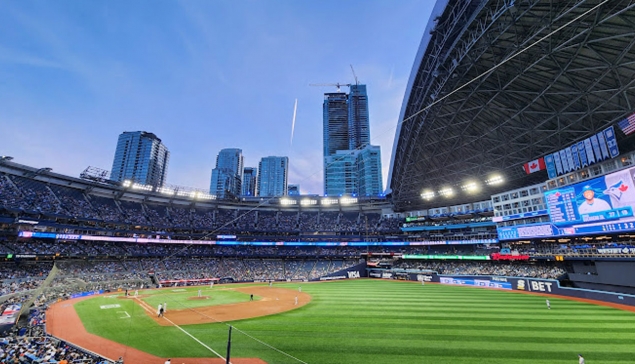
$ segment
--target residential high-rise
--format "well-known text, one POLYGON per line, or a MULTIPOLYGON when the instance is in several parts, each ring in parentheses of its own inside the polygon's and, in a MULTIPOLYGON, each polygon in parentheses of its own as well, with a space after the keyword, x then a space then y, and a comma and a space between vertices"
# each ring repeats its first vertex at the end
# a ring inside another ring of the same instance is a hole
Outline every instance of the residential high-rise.
POLYGON ((325 157, 325 190, 324 194, 328 196, 333 196, 347 194, 356 194, 358 189, 357 182, 357 151, 353 150, 338 150, 335 154, 325 157))
POLYGON ((258 169, 258 179, 257 184, 258 196, 264 197, 283 196, 287 195, 288 171, 288 157, 283 157, 269 156, 261 159, 258 169))
POLYGON ((366 89, 366 85, 355 84, 350 86, 350 92, 348 96, 348 134, 349 150, 361 149, 367 146, 370 142, 370 133, 369 118, 368 99, 366 89))
POLYGON ((383 193, 381 158, 380 146, 367 145, 367 146, 358 151, 356 162, 357 166, 358 184, 358 194, 361 196, 375 196, 383 193))
POLYGON ((256 196, 257 190, 257 174, 258 168, 252 167, 244 167, 243 171, 242 188, 242 196, 256 196))
POLYGON ((134 132, 125 132, 119 135, 111 172, 111 180, 121 182, 127 180, 142 184, 156 186, 162 186, 166 181, 169 158, 170 153, 167 148, 155 134, 143 131, 138 131, 134 132))
POLYGON ((237 148, 227 148, 221 150, 218 155, 216 161, 216 166, 212 171, 210 186, 210 194, 216 195, 219 198, 229 198, 241 195, 241 191, 243 172, 243 159, 242 150, 237 148))
POLYGON ((346 93, 337 92, 339 93, 328 93, 324 95, 323 112, 323 136, 324 158, 334 154, 339 150, 349 150, 348 117, 348 98, 346 93))
POLYGON ((383 189, 381 170, 381 160, 380 147, 368 145, 361 149, 339 151, 333 155, 325 158, 325 195, 333 196, 338 195, 351 194, 363 196, 374 196, 382 193, 383 189))
POLYGON ((324 170, 324 195, 360 194, 365 195, 373 195, 381 193, 381 162, 373 157, 381 154, 378 146, 367 149, 370 145, 370 131, 368 99, 366 85, 355 84, 350 86, 349 94, 341 92, 324 94, 323 114, 324 170))

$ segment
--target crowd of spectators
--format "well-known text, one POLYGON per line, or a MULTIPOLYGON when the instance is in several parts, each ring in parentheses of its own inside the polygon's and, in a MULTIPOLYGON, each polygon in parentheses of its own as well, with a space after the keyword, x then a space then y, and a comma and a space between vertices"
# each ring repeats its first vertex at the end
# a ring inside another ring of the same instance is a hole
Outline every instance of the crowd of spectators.
POLYGON ((546 265, 513 263, 473 262, 437 261, 399 260, 393 264, 392 268, 399 270, 430 271, 434 271, 439 274, 452 275, 491 275, 517 277, 527 277, 549 279, 556 279, 566 273, 565 269, 561 267, 553 265, 546 265))
POLYGON ((45 322, 45 314, 44 310, 34 310, 29 314, 27 326, 20 328, 15 326, 9 331, 4 333, 2 339, 0 339, 0 362, 10 364, 37 363, 58 363, 66 361, 68 363, 100 364, 106 364, 110 362, 98 356, 85 352, 66 343, 46 335, 44 328, 45 322))
POLYGON ((153 231, 169 229, 194 231, 217 230, 224 232, 248 234, 267 233, 302 233, 327 232, 341 234, 352 234, 375 235, 392 232, 399 233, 402 219, 382 217, 380 213, 324 211, 279 211, 274 209, 256 208, 247 208, 237 209, 223 208, 207 209, 202 207, 174 206, 156 204, 100 196, 75 188, 46 183, 35 179, 11 175, 0 175, 0 210, 4 208, 22 210, 26 213, 41 213, 48 217, 68 217, 79 221, 92 220, 149 229, 153 231))

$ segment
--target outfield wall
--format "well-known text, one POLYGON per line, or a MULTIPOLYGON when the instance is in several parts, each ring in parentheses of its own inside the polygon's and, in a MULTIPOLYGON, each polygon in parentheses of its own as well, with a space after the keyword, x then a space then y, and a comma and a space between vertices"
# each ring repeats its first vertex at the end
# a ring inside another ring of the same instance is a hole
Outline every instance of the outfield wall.
POLYGON ((602 301, 611 303, 635 306, 635 295, 568 287, 561 287, 559 281, 550 279, 527 278, 517 277, 493 276, 449 275, 439 275, 433 272, 398 272, 383 270, 376 270, 370 269, 368 275, 372 278, 397 279, 405 279, 415 281, 433 282, 447 285, 468 286, 530 292, 536 292, 545 294, 549 294, 602 301))

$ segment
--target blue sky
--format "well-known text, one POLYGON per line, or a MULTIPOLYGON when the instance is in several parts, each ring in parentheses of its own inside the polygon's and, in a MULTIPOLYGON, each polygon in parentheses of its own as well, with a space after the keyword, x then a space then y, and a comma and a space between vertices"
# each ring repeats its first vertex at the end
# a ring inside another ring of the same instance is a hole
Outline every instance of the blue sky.
POLYGON ((324 93, 334 91, 335 87, 309 87, 310 83, 353 82, 351 63, 359 80, 368 86, 372 144, 381 145, 385 187, 397 120, 413 62, 434 1, 430 0, 212 1, 3 1, 0 17, 0 154, 13 156, 15 162, 37 167, 51 167, 55 172, 78 176, 88 165, 110 170, 118 135, 124 131, 151 131, 161 138, 171 152, 168 183, 207 189, 218 150, 230 147, 242 148, 246 166, 256 166, 261 157, 273 155, 290 157, 290 183, 300 183, 302 192, 322 194, 322 102, 324 93), (291 145, 291 127, 294 102, 298 99, 295 134, 291 145))

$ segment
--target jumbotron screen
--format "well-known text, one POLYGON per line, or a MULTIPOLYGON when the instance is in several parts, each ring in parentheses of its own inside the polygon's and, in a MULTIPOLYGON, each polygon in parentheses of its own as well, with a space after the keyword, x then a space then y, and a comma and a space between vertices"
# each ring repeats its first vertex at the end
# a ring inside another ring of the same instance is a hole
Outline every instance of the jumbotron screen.
POLYGON ((635 167, 626 169, 580 183, 544 192, 550 220, 551 222, 503 227, 497 227, 499 240, 509 240, 527 238, 552 237, 614 233, 625 231, 635 231, 635 218, 633 214, 633 207, 635 203, 635 167))

